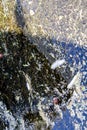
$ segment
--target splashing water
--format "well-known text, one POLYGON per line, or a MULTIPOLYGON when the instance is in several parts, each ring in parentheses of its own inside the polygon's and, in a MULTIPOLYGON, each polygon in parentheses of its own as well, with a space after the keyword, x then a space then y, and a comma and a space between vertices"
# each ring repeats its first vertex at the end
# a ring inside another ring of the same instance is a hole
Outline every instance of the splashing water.
MULTIPOLYGON (((62 118, 59 118, 59 115, 55 116, 53 116, 57 118, 52 118, 51 114, 51 112, 47 113, 42 111, 48 111, 49 107, 52 102, 52 99, 47 98, 47 95, 44 99, 40 96, 44 96, 37 94, 40 92, 34 93, 35 98, 40 99, 39 105, 37 100, 34 100, 32 104, 27 104, 28 100, 24 98, 27 96, 25 95, 29 96, 29 94, 26 89, 30 89, 28 83, 27 85, 26 82, 23 82, 24 89, 21 85, 18 85, 18 82, 23 79, 23 81, 26 81, 26 76, 24 80, 23 75, 21 75, 17 74, 19 70, 23 69, 22 70, 30 75, 33 72, 30 77, 34 77, 32 75, 36 75, 35 82, 36 83, 38 83, 38 88, 46 86, 46 95, 50 92, 49 86, 51 85, 49 82, 49 85, 45 84, 43 80, 40 78, 37 80, 37 72, 28 70, 30 66, 28 55, 29 55, 27 46, 26 47, 27 49, 23 50, 23 54, 19 55, 20 49, 16 50, 15 49, 18 43, 17 39, 13 38, 15 42, 11 41, 10 45, 12 46, 10 48, 8 44, 10 42, 6 43, 0 42, 3 43, 3 44, 0 51, 5 53, 4 54, 4 58, 0 59, 1 64, 0 68, 1 72, 0 86, 0 97, 1 95, 0 102, 0 127, 4 128, 6 130, 15 130, 19 129, 24 130, 34 130, 39 129, 44 130, 48 129, 41 120, 39 116, 38 115, 38 110, 41 116, 44 118, 48 126, 50 124, 49 122, 53 123, 53 127, 52 130, 68 130, 66 129, 75 130, 86 130, 87 128, 87 100, 86 102, 87 96, 87 46, 80 46, 76 44, 63 42, 58 42, 54 39, 50 39, 53 41, 53 45, 55 49, 55 53, 57 50, 59 53, 58 55, 51 52, 48 47, 51 56, 56 57, 56 61, 60 55, 60 59, 64 58, 66 63, 66 64, 64 64, 65 69, 67 68, 66 65, 67 64, 70 68, 72 72, 73 76, 73 78, 68 81, 69 89, 73 88, 74 90, 73 94, 70 98, 68 102, 65 103, 64 95, 66 97, 68 89, 66 92, 64 86, 64 82, 60 85, 62 90, 58 91, 56 88, 57 83, 54 88, 55 92, 60 95, 63 99, 64 103, 57 107, 60 113, 62 118), (16 84, 17 85, 16 90, 14 89, 10 91, 6 91, 9 90, 8 85, 11 88, 15 86, 14 84, 16 84), (10 98, 8 98, 10 94, 6 95, 7 92, 11 94, 12 93, 11 97, 13 101, 9 105, 10 98), (16 106, 12 104, 15 103, 13 96, 13 94, 16 100, 16 106), (2 89, 4 89, 5 87, 5 94, 4 94, 2 89), (31 114, 29 113, 30 109, 31 107, 31 114), (40 86, 41 85, 40 81, 44 83, 40 86), (9 109, 9 106, 14 107, 9 109), (13 48, 13 52, 11 52, 12 47, 13 48), (38 108, 37 110, 37 103, 38 105, 39 110, 38 108), (16 76, 17 78, 19 80, 16 80, 16 76), (8 84, 6 88, 6 83, 8 84), (30 116, 28 117, 26 119, 26 116, 30 116), (51 121, 50 118, 51 118, 53 119, 51 121), (3 62, 4 60, 4 64, 3 66, 3 62), (7 69, 6 67, 5 65, 7 65, 7 69), (3 80, 2 82, 1 80, 2 78, 3 80), (24 94, 23 96, 22 98, 22 94, 24 94), (43 102, 45 102, 45 106, 44 104, 43 102), (49 102, 49 106, 47 105, 49 102), (34 124, 38 124, 37 126, 34 124), (17 89, 20 88, 21 86, 21 89, 17 89), (75 78, 76 75, 77 78, 75 78), (11 81, 14 80, 14 82, 11 81), (48 116, 45 115, 48 114, 48 116), (15 60, 15 65, 14 63, 15 60), (14 70, 13 68, 14 65, 14 70), (77 75, 78 72, 78 77, 77 75), (10 83, 7 82, 9 81, 10 83), (1 87, 3 86, 4 88, 1 87), (61 110, 64 109, 63 111, 61 110), (17 111, 15 112, 12 111, 17 111), (36 115, 34 114, 37 113, 36 115)), ((37 66, 38 74, 42 68, 43 67, 43 72, 42 70, 43 75, 40 72, 40 77, 43 76, 45 82, 47 81, 46 76, 49 73, 47 72, 44 77, 44 73, 45 69, 42 64, 40 63, 38 58, 34 57, 36 56, 32 54, 31 58, 31 64, 33 64, 33 67, 37 66), (32 60, 33 59, 39 63, 38 65, 34 62, 32 60)), ((3 7, 5 15, 8 15, 8 8, 6 4, 7 4, 8 0, 2 0, 3 7)), ((48 77, 53 76, 54 79, 56 77, 51 74, 48 77)), ((36 89, 37 89, 35 85, 34 83, 33 85, 35 90, 36 89)), ((53 109, 52 105, 54 104, 52 104, 50 109, 53 109)), ((61 74, 62 72, 63 71, 61 66, 61 74)), ((30 15, 34 14, 32 11, 30 15)), ((48 67, 46 63, 44 66, 48 67)), ((56 110, 56 106, 54 106, 55 111, 56 110)), ((9 35, 8 37, 9 41, 12 38, 9 39, 9 35)), ((51 83, 51 81, 53 79, 49 79, 51 83)), ((40 91, 39 89, 37 90, 42 92, 40 88, 40 91)), ((38 54, 37 57, 39 57, 38 54)), ((65 85, 66 87, 66 82, 65 85)))
POLYGON ((68 88, 74 87, 74 91, 73 95, 70 100, 69 104, 67 106, 67 112, 66 110, 63 114, 63 118, 64 116, 63 120, 60 121, 62 122, 57 122, 54 128, 52 129, 55 130, 67 129, 78 130, 86 130, 87 128, 86 119, 87 121, 87 101, 86 103, 87 95, 87 88, 86 90, 87 84, 87 56, 86 51, 87 53, 87 47, 85 46, 81 46, 74 44, 71 43, 67 44, 63 42, 62 44, 61 42, 61 46, 64 48, 64 52, 62 48, 62 52, 66 55, 64 56, 73 73, 73 75, 75 75, 71 82, 68 84, 68 88))

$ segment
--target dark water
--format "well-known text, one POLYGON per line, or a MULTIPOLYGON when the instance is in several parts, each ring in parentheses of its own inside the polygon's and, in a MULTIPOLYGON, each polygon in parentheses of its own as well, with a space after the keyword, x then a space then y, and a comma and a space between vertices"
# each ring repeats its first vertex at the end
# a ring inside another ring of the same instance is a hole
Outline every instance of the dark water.
MULTIPOLYGON (((12 33, 8 32, 9 33, 2 33, 1 31, 0 36, 0 55, 1 53, 0 60, 0 118, 1 130, 6 128, 10 130, 23 129, 47 129, 46 124, 41 123, 39 122, 43 122, 43 119, 39 113, 38 107, 37 106, 40 100, 42 100, 42 107, 44 112, 45 110, 47 115, 48 113, 48 119, 50 119, 55 122, 54 126, 52 130, 81 130, 79 129, 84 130, 86 129, 86 121, 87 115, 86 111, 87 107, 86 100, 86 96, 87 88, 86 90, 87 82, 87 48, 85 47, 70 43, 69 44, 58 42, 52 41, 56 46, 60 46, 61 54, 63 54, 64 58, 69 66, 69 67, 73 68, 73 75, 74 75, 79 71, 82 73, 81 84, 82 85, 81 90, 81 95, 76 94, 78 95, 73 96, 74 94, 72 96, 72 91, 67 91, 67 82, 62 75, 55 71, 50 68, 51 65, 44 55, 40 52, 39 52, 35 46, 35 45, 30 44, 27 38, 21 34, 12 33), (24 75, 23 76, 23 72, 29 75, 33 89, 33 98, 31 98, 31 102, 30 103, 28 99, 30 95, 26 85, 26 79, 24 75), (54 97, 57 97, 59 101, 58 100, 60 108, 61 107, 61 111, 63 116, 62 120, 58 113, 54 112, 56 110, 52 104, 49 108, 49 106, 53 103, 52 101, 54 97), (72 103, 71 108, 67 107, 67 103, 70 98, 72 103), (49 115, 50 111, 51 107, 51 114, 53 115, 49 115), (35 122, 38 122, 36 126, 36 127, 33 126, 37 123, 35 122), (56 90, 55 92, 55 88, 59 91, 57 92, 56 90), (64 107, 60 106, 64 104, 64 107), (64 91, 65 93, 62 92, 64 91), (31 104, 32 101, 32 106, 31 104)), ((47 119, 46 122, 47 124, 47 119)))
POLYGON ((67 91, 67 81, 63 78, 61 74, 58 74, 55 70, 51 70, 51 65, 44 55, 40 52, 37 49, 35 45, 30 44, 28 39, 23 34, 19 34, 7 32, 2 33, 1 31, 0 36, 0 73, 0 102, 1 105, 0 110, 0 115, 1 129, 6 129, 6 127, 11 130, 14 129, 23 129, 21 128, 26 126, 20 126, 20 120, 24 121, 25 123, 24 124, 27 124, 29 129, 30 124, 36 122, 40 121, 44 118, 39 114, 38 105, 41 100, 42 112, 44 112, 48 115, 47 119, 53 118, 52 119, 53 121, 58 113, 59 112, 55 112, 55 109, 52 101, 54 97, 58 97, 58 104, 61 106, 62 103, 67 103, 67 102, 71 96, 73 91, 67 91), (33 95, 31 98, 31 94, 28 90, 26 80, 26 74, 30 77, 31 81, 31 85, 33 90, 32 95, 33 95), (29 122, 27 123, 26 123, 26 119, 29 122), (66 90, 66 93, 62 92, 66 90), (63 87, 61 89, 60 85, 61 86, 63 87), (51 112, 51 115, 48 114, 51 112), (12 129, 12 125, 14 126, 12 129), (21 115, 21 120, 20 118, 21 115))

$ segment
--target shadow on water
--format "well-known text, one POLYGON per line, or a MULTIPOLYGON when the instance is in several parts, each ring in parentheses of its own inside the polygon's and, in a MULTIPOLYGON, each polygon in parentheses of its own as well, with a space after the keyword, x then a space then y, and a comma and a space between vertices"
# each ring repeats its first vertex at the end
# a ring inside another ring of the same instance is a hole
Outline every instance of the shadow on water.
MULTIPOLYGON (((56 96, 58 99, 59 104, 60 104, 65 101, 66 103, 71 96, 71 92, 70 92, 63 94, 63 90, 66 91, 67 91, 67 83, 65 79, 59 74, 54 70, 51 70, 49 61, 46 58, 42 53, 38 51, 35 45, 29 43, 29 40, 21 33, 22 34, 17 34, 14 32, 15 33, 6 32, 2 33, 1 31, 0 36, 0 56, 1 54, 0 61, 0 100, 3 101, 4 104, 6 104, 7 109, 12 112, 15 118, 16 118, 16 114, 20 116, 20 115, 25 117, 26 118, 24 119, 29 118, 29 122, 33 122, 37 120, 41 120, 41 118, 38 112, 37 104, 38 104, 42 97, 45 98, 43 97, 48 98, 45 100, 51 100, 52 103, 53 96, 54 98, 56 96), (30 93, 27 88, 26 81, 26 79, 23 73, 28 74, 28 75, 31 79, 32 86, 34 91, 33 95, 32 104, 32 108, 29 101, 29 93, 30 93), (55 87, 56 88, 59 92, 55 91, 55 87), (60 86, 62 86, 62 90, 61 88, 60 86), (64 97, 62 100, 62 96, 64 97), (37 93, 38 95, 38 96, 36 95, 37 93)), ((48 106, 48 101, 46 101, 45 105, 47 104, 48 106)))
MULTIPOLYGON (((37 122, 37 125, 42 119, 37 106, 39 102, 42 98, 46 99, 45 103, 42 102, 43 107, 47 105, 48 109, 43 108, 43 112, 44 110, 49 116, 49 106, 50 102, 53 106, 53 98, 56 97, 58 98, 58 102, 60 106, 64 101, 66 104, 72 95, 72 91, 67 91, 67 87, 68 81, 72 77, 71 73, 69 69, 71 67, 75 67, 74 74, 78 71, 85 72, 87 71, 87 48, 78 46, 75 44, 71 43, 67 44, 62 42, 56 41, 56 39, 52 39, 43 37, 35 36, 37 37, 32 37, 32 35, 27 37, 22 34, 24 33, 18 34, 15 32, 0 32, 0 85, 0 99, 6 106, 7 110, 9 110, 15 118, 17 120, 18 116, 23 116, 25 122, 29 122, 27 123, 28 127, 31 123, 37 122), (63 73, 60 68, 60 70, 51 70, 50 66, 55 60, 61 58, 65 58, 65 59, 67 63, 66 67, 67 73, 63 77, 63 73), (27 88, 26 81, 26 76, 23 74, 28 74, 28 75, 31 79, 31 84, 34 91, 33 94, 33 98, 31 102, 29 102, 29 93, 30 93, 27 88), (57 46, 59 51, 56 52, 53 48, 49 46, 49 44, 57 46), (55 58, 53 58, 49 53, 53 53, 55 58), (32 44, 36 42, 36 45, 32 44), (59 72, 61 71, 62 73, 59 72)), ((19 0, 17 0, 16 15, 18 26, 21 26, 22 29, 25 25, 25 21, 23 17, 21 5, 19 0)), ((5 117, 3 114, 3 120, 0 116, 0 123, 3 130, 5 126, 9 128, 9 123, 8 119, 5 123, 5 117)), ((82 84, 87 85, 87 72, 82 78, 82 84)), ((56 112, 52 110, 51 115, 52 113, 51 119, 53 115, 55 120, 57 114, 56 112)), ((40 130, 42 126, 38 125, 38 126, 40 130)), ((68 112, 68 117, 70 117, 69 113, 68 112)), ((52 106, 51 107, 51 109, 54 109, 52 106)), ((54 129, 56 129, 55 126, 54 129)), ((72 127, 74 130, 73 126, 72 127)))

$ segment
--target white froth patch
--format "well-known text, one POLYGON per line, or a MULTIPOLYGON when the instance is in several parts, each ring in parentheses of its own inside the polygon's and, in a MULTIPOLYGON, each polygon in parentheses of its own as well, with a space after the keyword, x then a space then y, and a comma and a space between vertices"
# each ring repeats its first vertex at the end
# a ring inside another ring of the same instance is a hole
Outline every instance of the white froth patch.
POLYGON ((53 70, 57 68, 58 67, 59 67, 65 63, 65 59, 61 59, 63 60, 57 60, 51 65, 51 69, 53 69, 53 70))
POLYGON ((33 10, 30 10, 30 14, 32 17, 35 13, 33 10))
MULTIPOLYGON (((68 89, 72 89, 73 88, 73 86, 76 86, 76 84, 78 84, 78 81, 80 81, 80 73, 78 72, 73 78, 66 88, 67 87, 68 89)), ((77 86, 78 86, 78 85, 77 86)))

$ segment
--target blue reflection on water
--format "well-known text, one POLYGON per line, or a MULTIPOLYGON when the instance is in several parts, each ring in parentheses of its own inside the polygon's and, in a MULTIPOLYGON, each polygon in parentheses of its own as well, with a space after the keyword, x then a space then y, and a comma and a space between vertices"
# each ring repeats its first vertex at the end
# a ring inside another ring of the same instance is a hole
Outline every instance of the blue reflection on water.
MULTIPOLYGON (((71 43, 67 44, 64 42, 60 43, 62 42, 58 43, 61 48, 62 48, 61 51, 64 55, 65 60, 66 60, 70 67, 74 68, 74 74, 75 74, 79 71, 81 72, 82 76, 81 81, 81 85, 86 86, 87 88, 87 46, 80 46, 76 44, 71 43)), ((76 111, 76 107, 73 106, 73 108, 75 116, 73 117, 70 115, 69 110, 66 110, 63 114, 63 119, 60 121, 57 120, 55 123, 55 125, 53 129, 51 130, 75 130, 74 125, 74 123, 80 124, 80 130, 85 130, 85 128, 87 128, 86 124, 87 116, 87 105, 84 110, 84 107, 82 110, 83 115, 82 113, 82 118, 86 117, 85 118, 85 120, 84 118, 82 122, 81 117, 81 115, 78 119, 76 111)), ((82 100, 84 100, 85 103, 86 101, 86 97, 84 96, 82 100)), ((79 107, 80 109, 82 105, 82 104, 80 102, 79 107)), ((84 95, 87 91, 86 88, 85 91, 83 93, 84 95)), ((77 100, 75 104, 78 105, 78 101, 77 100)))
POLYGON ((65 42, 61 42, 63 43, 60 43, 63 49, 61 51, 64 49, 63 53, 64 53, 66 61, 67 61, 69 65, 75 69, 75 74, 78 70, 79 71, 82 73, 82 77, 81 84, 86 86, 87 84, 87 47, 85 46, 80 46, 76 44, 71 43, 67 44, 65 42))
POLYGON ((51 130, 74 130, 74 126, 72 122, 72 119, 68 110, 67 109, 64 113, 63 111, 63 119, 59 121, 57 121, 59 120, 55 121, 55 125, 53 129, 51 130))

